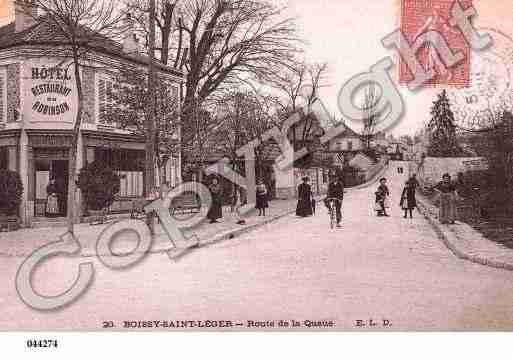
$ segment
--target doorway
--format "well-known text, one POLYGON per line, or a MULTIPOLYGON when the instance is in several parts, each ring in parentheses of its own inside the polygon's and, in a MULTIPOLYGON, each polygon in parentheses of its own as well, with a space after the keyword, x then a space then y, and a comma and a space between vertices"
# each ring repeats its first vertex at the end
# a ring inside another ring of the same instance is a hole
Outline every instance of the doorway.
POLYGON ((68 175, 69 171, 69 164, 67 160, 36 159, 35 164, 35 184, 36 188, 35 211, 35 217, 65 217, 67 212, 68 175), (49 194, 54 193, 57 198, 57 207, 53 206, 53 209, 49 212, 47 207, 49 194))

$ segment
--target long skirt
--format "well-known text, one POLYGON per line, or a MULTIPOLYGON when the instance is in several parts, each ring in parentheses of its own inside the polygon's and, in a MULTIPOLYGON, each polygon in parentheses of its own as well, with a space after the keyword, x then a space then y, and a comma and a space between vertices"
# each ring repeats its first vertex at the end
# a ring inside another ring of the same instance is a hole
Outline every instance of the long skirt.
POLYGON ((456 201, 454 193, 441 193, 440 196, 439 219, 441 223, 453 223, 456 219, 456 201))
POLYGON ((58 197, 55 195, 49 195, 47 199, 46 209, 46 213, 50 215, 55 215, 59 213, 58 197))
POLYGON ((268 199, 267 194, 257 194, 256 197, 256 204, 255 208, 258 209, 264 209, 269 207, 268 203, 268 199))
POLYGON ((222 218, 222 204, 221 200, 217 198, 213 198, 211 206, 207 214, 207 218, 210 220, 216 220, 222 218))
POLYGON ((309 198, 307 199, 299 199, 297 204, 296 213, 297 216, 305 217, 313 215, 313 211, 312 202, 309 198))

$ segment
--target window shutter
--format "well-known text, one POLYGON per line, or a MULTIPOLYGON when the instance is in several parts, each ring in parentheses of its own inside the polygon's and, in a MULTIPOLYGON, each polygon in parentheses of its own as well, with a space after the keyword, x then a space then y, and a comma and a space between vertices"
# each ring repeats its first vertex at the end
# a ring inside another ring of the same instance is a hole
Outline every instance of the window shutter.
POLYGON ((6 82, 2 73, 0 73, 0 123, 5 121, 5 105, 6 107, 5 100, 5 94, 6 92, 4 87, 6 82))
POLYGON ((112 111, 113 97, 113 82, 111 81, 106 81, 106 103, 107 109, 109 112, 112 111))
POLYGON ((173 86, 171 91, 172 95, 172 97, 178 104, 179 98, 178 91, 178 87, 174 86, 173 86))
POLYGON ((99 112, 100 122, 104 122, 105 121, 106 103, 106 82, 104 79, 100 79, 99 82, 99 112))

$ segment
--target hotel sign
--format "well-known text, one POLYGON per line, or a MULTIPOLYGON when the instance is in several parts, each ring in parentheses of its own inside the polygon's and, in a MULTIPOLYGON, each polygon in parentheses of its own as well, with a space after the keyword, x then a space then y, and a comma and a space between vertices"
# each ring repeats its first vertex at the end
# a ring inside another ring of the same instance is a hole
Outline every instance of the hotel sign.
POLYGON ((74 68, 68 64, 62 65, 38 59, 25 64, 23 78, 25 91, 24 116, 31 122, 64 122, 73 123, 76 115, 77 107, 77 101, 76 88, 74 78, 74 68))

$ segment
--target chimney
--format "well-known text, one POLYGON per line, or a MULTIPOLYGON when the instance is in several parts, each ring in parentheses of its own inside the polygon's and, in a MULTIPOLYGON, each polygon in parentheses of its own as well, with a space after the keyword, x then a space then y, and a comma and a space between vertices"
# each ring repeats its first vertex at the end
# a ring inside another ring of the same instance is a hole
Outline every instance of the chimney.
POLYGON ((36 24, 35 18, 37 17, 37 8, 31 5, 34 3, 30 0, 24 0, 15 2, 15 32, 19 32, 23 31, 36 24))
POLYGON ((133 29, 133 22, 130 13, 127 13, 126 18, 126 35, 123 41, 123 51, 128 54, 137 54, 139 51, 139 41, 133 29))

